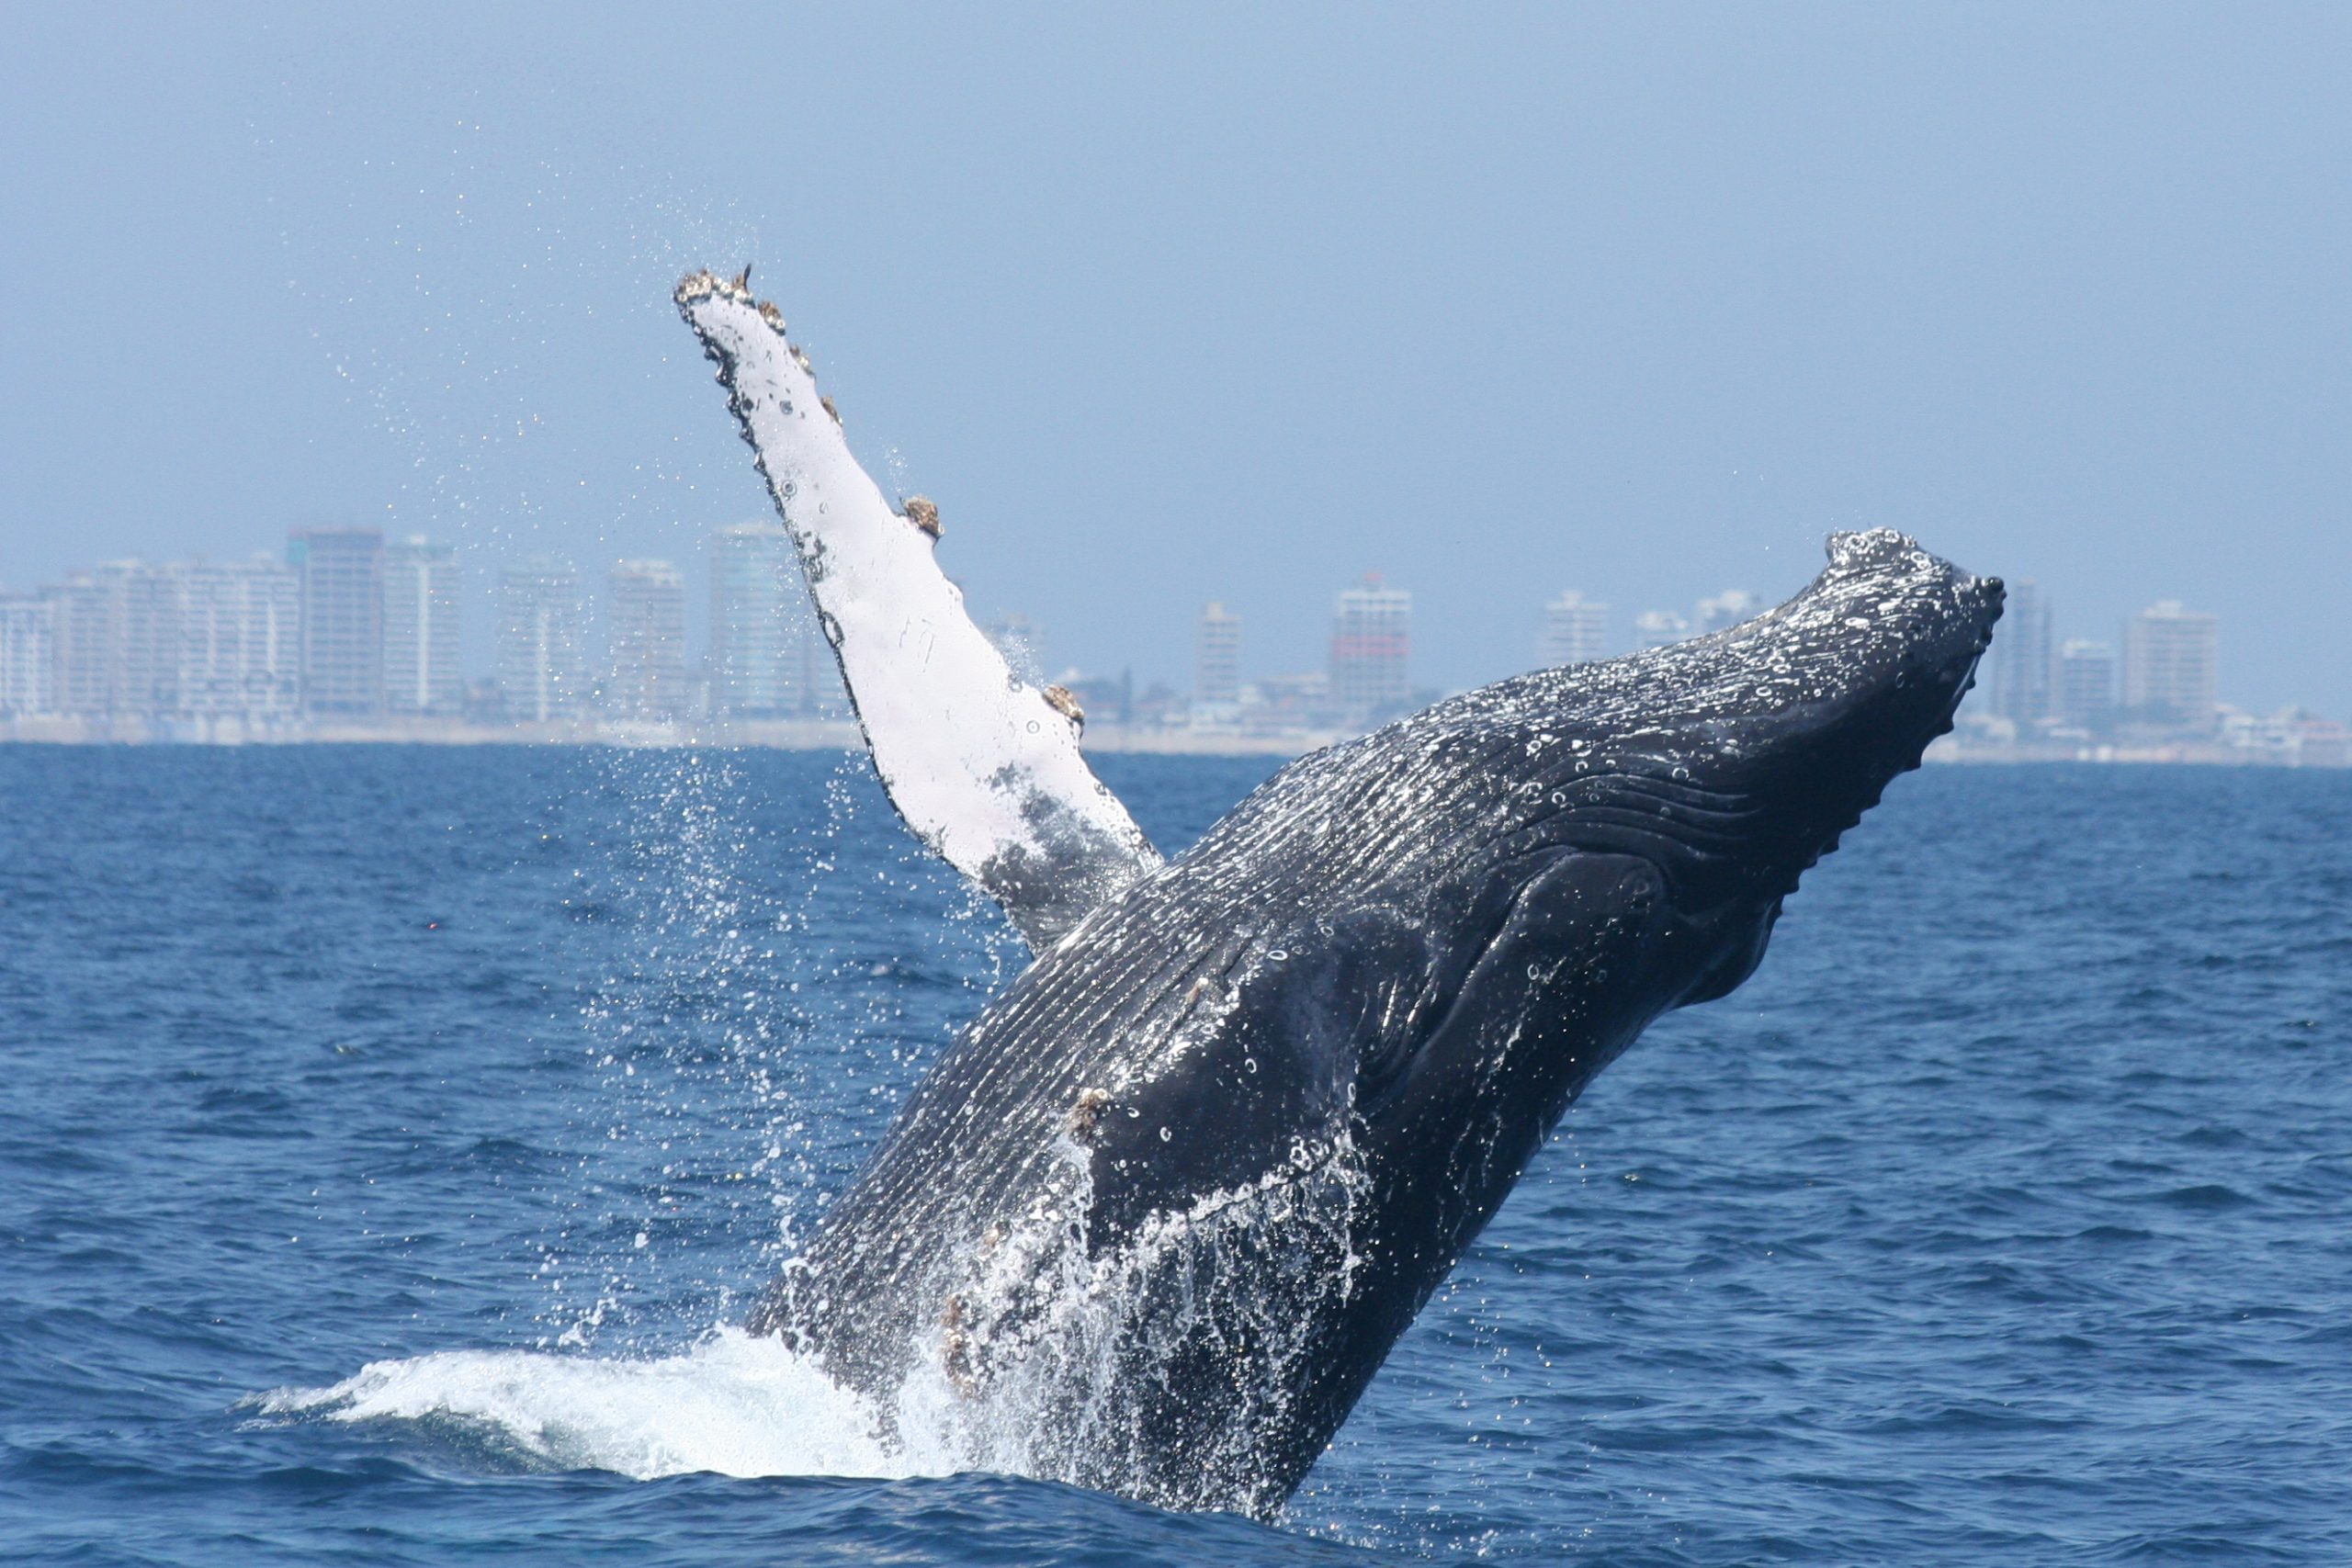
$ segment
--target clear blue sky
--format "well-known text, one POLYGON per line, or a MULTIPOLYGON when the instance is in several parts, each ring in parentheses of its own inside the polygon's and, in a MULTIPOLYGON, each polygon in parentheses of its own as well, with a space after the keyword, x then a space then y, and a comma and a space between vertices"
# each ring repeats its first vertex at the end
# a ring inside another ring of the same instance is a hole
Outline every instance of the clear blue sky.
POLYGON ((943 505, 946 560, 983 611, 1026 610, 1056 661, 1185 678, 1193 608, 1220 596, 1246 613, 1253 672, 1316 666, 1330 592, 1368 569, 1417 593, 1422 679, 1462 685, 1524 666, 1543 599, 1575 585, 1631 614, 1737 585, 1778 595, 1809 576, 1827 529, 1891 523, 1974 568, 2043 581, 2064 635, 2108 637, 2128 611, 2168 596, 2224 615, 2223 697, 2351 716, 2352 6, 2133 6, 1350 7, 208 7, 86 17, 67 6, 15 7, 1 53, 0 581, 23 588, 100 558, 270 549, 294 523, 352 520, 456 538, 480 571, 514 550, 695 558, 701 530, 763 511, 754 473, 665 294, 684 269, 750 261, 808 344, 868 465, 943 505))

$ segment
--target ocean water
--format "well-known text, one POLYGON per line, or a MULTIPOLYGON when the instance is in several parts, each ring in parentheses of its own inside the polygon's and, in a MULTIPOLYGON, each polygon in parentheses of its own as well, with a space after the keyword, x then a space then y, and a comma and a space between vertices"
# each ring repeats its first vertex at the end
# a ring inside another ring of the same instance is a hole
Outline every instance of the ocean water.
MULTIPOLYGON (((1931 770, 1905 780, 1792 901, 1761 973, 1728 1000, 1669 1017, 1600 1080, 1385 1370, 1279 1524, 1176 1514, 877 1446, 854 1406, 777 1348, 727 1327, 875 1137, 910 1077, 1022 960, 996 919, 914 851, 857 761, 829 756, 502 749, 79 750, 0 749, 0 1562, 41 1563, 862 1562, 2343 1563, 2352 1547, 2352 775, 2147 769, 1931 770)), ((1111 757, 1101 766, 1164 846, 1186 843, 1263 774, 1256 761, 1111 757)))

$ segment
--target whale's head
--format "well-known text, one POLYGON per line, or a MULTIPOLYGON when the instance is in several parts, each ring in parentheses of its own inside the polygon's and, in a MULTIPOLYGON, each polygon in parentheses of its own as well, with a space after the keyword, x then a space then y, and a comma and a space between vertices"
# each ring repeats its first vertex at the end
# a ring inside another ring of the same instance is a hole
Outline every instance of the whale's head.
POLYGON ((1753 972, 1786 895, 1951 724, 2002 609, 2002 583, 1965 573, 1892 529, 1833 535, 1826 567, 1808 587, 1774 609, 1723 632, 1610 662, 1528 678, 1551 684, 1546 716, 1558 723, 1546 798, 1562 807, 1545 838, 1583 851, 1639 855, 1657 866, 1675 918, 1717 958, 1698 969, 1682 1003, 1719 998, 1753 972))

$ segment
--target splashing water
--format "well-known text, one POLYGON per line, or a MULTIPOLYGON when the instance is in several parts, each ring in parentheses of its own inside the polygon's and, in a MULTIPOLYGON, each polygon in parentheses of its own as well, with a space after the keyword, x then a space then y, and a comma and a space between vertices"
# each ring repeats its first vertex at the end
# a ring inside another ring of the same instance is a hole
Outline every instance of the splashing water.
POLYGON ((875 1418, 860 1401, 776 1340, 725 1328, 682 1354, 639 1360, 529 1351, 451 1351, 368 1364, 357 1374, 324 1388, 279 1390, 251 1403, 267 1416, 320 1416, 349 1423, 377 1421, 453 1422, 484 1438, 527 1469, 603 1469, 642 1480, 700 1472, 743 1477, 820 1474, 885 1478, 948 1474, 962 1467, 946 1451, 876 1439, 875 1418))

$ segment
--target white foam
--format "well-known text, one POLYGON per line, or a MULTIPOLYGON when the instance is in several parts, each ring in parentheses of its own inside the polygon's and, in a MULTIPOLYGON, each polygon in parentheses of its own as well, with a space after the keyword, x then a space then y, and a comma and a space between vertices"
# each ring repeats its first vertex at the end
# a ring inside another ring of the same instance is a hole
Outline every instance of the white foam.
POLYGON ((741 1477, 816 1474, 886 1478, 951 1473, 960 1468, 948 1454, 884 1442, 869 1408, 779 1341, 729 1328, 680 1355, 645 1359, 616 1359, 527 1351, 452 1351, 368 1364, 354 1376, 322 1389, 280 1389, 257 1402, 270 1414, 322 1416, 344 1422, 452 1417, 488 1424, 531 1456, 564 1468, 607 1470, 641 1480, 702 1471, 741 1477))

